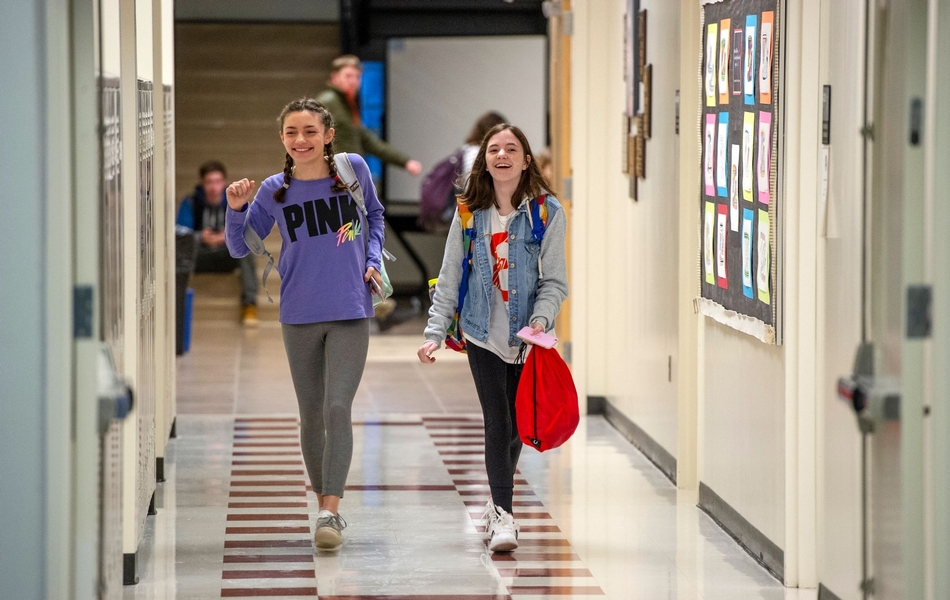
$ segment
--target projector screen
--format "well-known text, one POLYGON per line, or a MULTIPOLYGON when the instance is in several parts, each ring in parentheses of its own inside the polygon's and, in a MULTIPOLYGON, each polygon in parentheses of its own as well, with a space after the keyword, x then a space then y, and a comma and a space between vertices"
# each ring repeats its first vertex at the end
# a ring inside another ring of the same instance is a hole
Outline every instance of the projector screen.
POLYGON ((545 36, 499 36, 495 37, 409 38, 390 40, 388 49, 387 100, 387 139, 394 147, 423 163, 423 174, 416 178, 399 168, 387 166, 387 197, 392 200, 418 200, 421 181, 432 167, 463 144, 478 117, 490 110, 498 111, 525 133, 536 155, 545 148, 547 127, 547 50, 545 36))

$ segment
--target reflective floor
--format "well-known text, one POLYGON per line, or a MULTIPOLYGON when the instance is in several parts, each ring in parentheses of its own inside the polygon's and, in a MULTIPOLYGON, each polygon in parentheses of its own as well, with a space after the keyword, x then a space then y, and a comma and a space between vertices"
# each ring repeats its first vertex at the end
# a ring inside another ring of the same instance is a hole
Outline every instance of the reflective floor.
POLYGON ((167 479, 156 492, 158 514, 150 518, 139 558, 139 584, 125 588, 125 598, 200 599, 225 597, 359 599, 382 598, 476 599, 591 598, 632 599, 812 599, 815 593, 786 590, 696 507, 696 497, 677 489, 601 417, 584 418, 575 437, 561 449, 541 454, 525 448, 516 482, 515 515, 522 528, 521 547, 511 555, 488 554, 480 516, 488 495, 478 405, 465 357, 440 350, 435 365, 423 366, 415 359, 421 320, 373 337, 367 367, 354 407, 355 453, 340 513, 348 521, 343 549, 336 553, 316 553, 311 545, 316 499, 308 489, 297 439, 296 406, 278 324, 267 320, 254 330, 241 329, 232 319, 195 322, 191 352, 178 359, 179 416, 165 465, 167 479))

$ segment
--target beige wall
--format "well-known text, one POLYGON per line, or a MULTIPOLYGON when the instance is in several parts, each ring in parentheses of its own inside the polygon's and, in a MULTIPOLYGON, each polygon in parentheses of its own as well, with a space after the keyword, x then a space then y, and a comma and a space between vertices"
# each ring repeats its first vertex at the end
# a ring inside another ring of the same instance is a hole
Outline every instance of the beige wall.
POLYGON ((748 335, 736 331, 707 318, 704 324, 704 374, 703 443, 699 449, 703 456, 701 480, 779 547, 785 548, 785 348, 768 346, 748 335))
POLYGON ((621 117, 625 104, 622 55, 624 2, 594 2, 575 6, 575 47, 581 46, 583 67, 576 64, 572 75, 586 80, 585 100, 574 108, 574 240, 582 242, 573 250, 574 280, 571 288, 576 310, 575 318, 586 331, 586 342, 578 343, 575 361, 583 361, 588 380, 586 395, 605 396, 675 457, 677 450, 677 279, 678 217, 677 172, 678 140, 674 130, 675 94, 679 81, 678 4, 645 0, 641 4, 649 13, 648 62, 653 63, 653 138, 647 142, 647 179, 640 182, 638 202, 630 199, 628 178, 622 173, 622 147, 624 139, 621 117))
POLYGON ((247 177, 258 182, 283 169, 284 152, 278 138, 277 116, 288 101, 307 95, 314 96, 324 89, 329 76, 330 61, 339 54, 338 26, 334 24, 244 24, 176 23, 175 29, 176 187, 179 198, 191 192, 197 182, 197 169, 205 161, 215 159, 225 163, 230 178, 247 177))

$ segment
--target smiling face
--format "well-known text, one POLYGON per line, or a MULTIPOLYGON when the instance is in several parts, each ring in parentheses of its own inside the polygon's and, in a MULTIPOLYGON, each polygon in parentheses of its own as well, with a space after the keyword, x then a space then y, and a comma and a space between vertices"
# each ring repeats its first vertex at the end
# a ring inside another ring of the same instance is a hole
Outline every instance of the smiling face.
POLYGON ((335 129, 326 130, 321 117, 309 111, 304 110, 288 113, 284 119, 280 135, 281 140, 287 152, 293 159, 296 165, 306 164, 316 160, 323 160, 324 154, 324 146, 333 140, 335 129))
POLYGON ((503 182, 518 181, 521 177, 523 172, 527 169, 530 158, 525 153, 521 143, 511 130, 507 129, 494 134, 489 140, 486 149, 486 165, 490 175, 496 183, 503 182))

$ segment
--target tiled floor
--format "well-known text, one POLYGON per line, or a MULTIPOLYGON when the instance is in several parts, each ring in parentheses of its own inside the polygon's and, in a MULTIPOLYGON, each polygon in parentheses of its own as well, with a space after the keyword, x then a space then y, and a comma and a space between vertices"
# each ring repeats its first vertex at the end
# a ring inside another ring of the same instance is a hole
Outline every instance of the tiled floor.
POLYGON ((171 443, 166 460, 166 481, 155 495, 159 514, 150 518, 140 557, 140 584, 125 588, 126 599, 287 598, 361 599, 380 598, 478 599, 595 598, 626 599, 813 599, 815 594, 784 589, 695 506, 696 498, 677 489, 601 418, 584 418, 575 437, 563 447, 543 455, 525 448, 517 477, 515 515, 522 527, 521 546, 513 555, 489 555, 479 517, 487 497, 478 405, 465 358, 444 350, 434 365, 425 368, 414 358, 420 334, 398 335, 421 327, 420 321, 395 329, 398 334, 373 336, 366 372, 354 406, 354 458, 340 512, 348 522, 345 546, 336 554, 315 553, 311 547, 316 498, 308 490, 297 440, 296 405, 278 324, 267 320, 256 330, 243 330, 230 319, 196 322, 191 352, 178 360, 178 437, 171 443))

